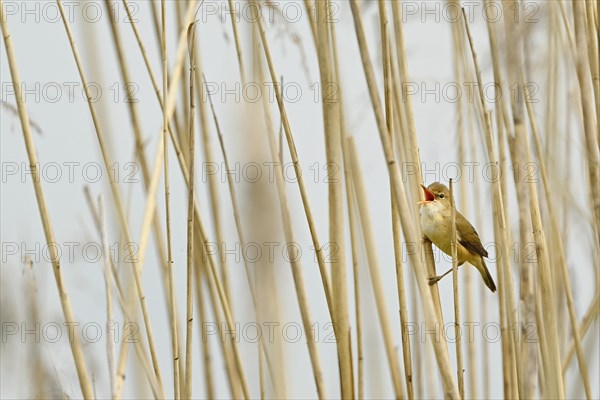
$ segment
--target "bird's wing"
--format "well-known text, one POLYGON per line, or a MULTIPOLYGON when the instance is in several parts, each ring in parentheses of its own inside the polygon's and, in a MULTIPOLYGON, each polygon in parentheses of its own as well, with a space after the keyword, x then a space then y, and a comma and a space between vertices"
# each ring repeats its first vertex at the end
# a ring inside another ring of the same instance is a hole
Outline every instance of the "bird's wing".
POLYGON ((463 227, 460 232, 457 228, 457 238, 458 242, 471 252, 487 258, 489 254, 483 246, 479 237, 475 229, 465 217, 457 211, 456 214, 456 224, 463 227))

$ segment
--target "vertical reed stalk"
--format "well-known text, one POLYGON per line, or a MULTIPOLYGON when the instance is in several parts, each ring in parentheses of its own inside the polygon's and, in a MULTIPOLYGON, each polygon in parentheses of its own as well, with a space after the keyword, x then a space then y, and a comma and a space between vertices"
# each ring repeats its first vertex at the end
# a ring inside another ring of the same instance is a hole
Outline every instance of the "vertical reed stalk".
POLYGON ((228 0, 229 9, 231 10, 231 20, 232 28, 234 36, 236 50, 241 81, 242 81, 242 85, 246 85, 246 75, 243 58, 241 41, 239 36, 238 29, 237 12, 235 12, 234 0, 228 0))
MULTIPOLYGON (((521 350, 524 354, 519 364, 524 372, 526 381, 520 380, 521 384, 520 389, 514 378, 514 370, 518 367, 516 344, 513 337, 509 332, 508 326, 512 326, 518 320, 514 298, 514 285, 512 271, 502 260, 498 269, 499 291, 499 310, 502 334, 504 392, 506 396, 514 396, 521 388, 520 395, 526 398, 530 398, 535 389, 536 364, 537 358, 534 345, 524 343, 521 350)), ((521 265, 521 296, 524 306, 524 326, 534 322, 534 292, 535 288, 533 270, 526 260, 517 260, 521 265)), ((508 113, 504 101, 498 101, 496 105, 496 122, 498 133, 498 157, 500 164, 500 171, 508 171, 505 139, 509 130, 508 113)), ((505 88, 500 59, 496 28, 489 14, 486 14, 489 42, 492 59, 494 81, 501 90, 505 88)), ((521 244, 529 243, 530 231, 527 227, 526 206, 526 201, 521 198, 524 190, 517 190, 519 208, 520 234, 521 244)), ((509 216, 507 190, 507 174, 503 172, 500 187, 500 194, 502 201, 504 216, 504 221, 510 221, 509 216)), ((495 230, 503 239, 503 246, 509 246, 511 233, 507 228, 503 233, 498 231, 500 225, 495 225, 495 230)), ((490 12, 489 4, 486 9, 486 13, 490 12)), ((501 252, 504 259, 505 252, 501 252)))
POLYGON ((537 124, 534 113, 531 98, 527 86, 525 86, 525 102, 530 122, 536 148, 539 157, 538 160, 541 172, 545 198, 548 205, 549 214, 552 230, 558 239, 556 242, 559 268, 561 273, 560 278, 565 291, 568 311, 574 338, 580 372, 586 395, 588 400, 592 397, 588 374, 588 370, 584 355, 574 304, 569 275, 567 268, 563 245, 560 239, 560 232, 555 211, 553 194, 549 185, 545 163, 542 157, 542 151, 537 124))
MULTIPOLYGON (((337 100, 339 103, 339 115, 340 137, 342 151, 346 201, 348 209, 348 216, 351 245, 351 250, 353 273, 356 331, 357 353, 356 360, 356 376, 353 375, 353 380, 356 381, 356 388, 355 397, 359 399, 364 399, 364 364, 362 330, 362 325, 360 307, 361 303, 360 296, 360 284, 359 279, 360 275, 358 259, 359 233, 356 225, 358 222, 353 204, 351 174, 347 141, 348 135, 344 102, 344 91, 341 82, 341 73, 336 30, 335 24, 329 24, 331 37, 331 41, 335 79, 337 83, 337 100)), ((312 27, 313 19, 310 19, 312 27)))
MULTIPOLYGON (((4 10, 3 0, 0 0, 0 24, 2 31, 18 112, 32 175, 32 179, 39 211, 48 248, 59 295, 65 323, 73 327, 76 323, 70 301, 65 288, 62 276, 60 260, 56 246, 51 245, 56 242, 41 183, 38 160, 32 135, 30 122, 26 105, 23 96, 20 76, 16 62, 16 58, 12 41, 8 29, 7 20, 4 10)), ((78 329, 69 330, 69 341, 78 376, 80 386, 84 398, 89 399, 94 397, 91 383, 89 379, 84 357, 79 338, 78 329)))
POLYGON ((334 328, 338 353, 341 394, 342 398, 355 398, 353 387, 352 360, 348 309, 347 276, 345 258, 345 233, 343 192, 344 188, 343 177, 339 172, 343 169, 340 126, 339 94, 337 89, 339 85, 334 72, 334 67, 331 61, 330 27, 331 23, 329 0, 316 2, 317 49, 321 87, 321 98, 323 114, 326 153, 327 161, 329 213, 329 242, 335 249, 335 256, 330 259, 331 279, 335 284, 331 286, 332 292, 334 328))
MULTIPOLYGON (((319 240, 316 225, 310 204, 302 172, 291 129, 287 115, 283 98, 279 90, 275 90, 276 97, 288 146, 301 196, 303 205, 316 254, 329 312, 333 323, 336 324, 330 285, 329 276, 325 263, 325 256, 319 240)), ((274 64, 271 55, 269 43, 266 34, 263 22, 258 12, 258 5, 255 0, 251 0, 251 6, 253 13, 253 22, 256 23, 260 36, 271 79, 275 87, 279 87, 278 75, 275 70, 274 64)))
POLYGON ((387 307, 384 296, 384 292, 380 273, 380 269, 371 222, 368 210, 368 205, 366 197, 366 191, 355 144, 353 138, 349 138, 348 143, 352 174, 354 194, 356 199, 361 223, 363 240, 366 248, 370 275, 383 337, 396 399, 404 398, 403 388, 402 390, 400 367, 394 349, 393 336, 387 307))
POLYGON ((456 209, 453 184, 453 179, 451 178, 449 182, 451 206, 451 222, 452 232, 451 237, 452 266, 454 303, 454 316, 455 320, 454 324, 455 328, 456 343, 457 373, 457 377, 461 398, 464 398, 464 370, 463 365, 462 342, 460 328, 460 308, 458 268, 457 247, 456 214, 456 209))
MULTIPOLYGON (((465 81, 464 76, 466 63, 463 63, 465 54, 464 43, 461 27, 459 23, 452 23, 452 41, 455 53, 453 66, 455 79, 457 83, 461 83, 465 81)), ((457 156, 459 165, 465 166, 466 140, 467 133, 464 127, 464 117, 462 95, 456 103, 456 135, 458 138, 458 143, 457 156)), ((469 383, 469 398, 477 398, 477 384, 476 349, 474 340, 469 340, 467 346, 467 356, 469 383)), ((474 320, 474 315, 473 306, 475 302, 473 298, 472 277, 473 270, 469 268, 465 268, 463 272, 465 286, 463 292, 465 293, 466 317, 466 321, 470 323, 474 320)), ((468 209, 468 198, 467 185, 463 183, 460 187, 460 196, 463 212, 468 209)), ((450 0, 448 4, 453 4, 455 7, 459 5, 457 1, 450 0)), ((475 149, 475 143, 473 140, 471 148, 475 149)), ((463 388, 462 397, 465 398, 465 391, 463 388)), ((459 378, 459 390, 460 388, 460 376, 459 378)))
POLYGON ((205 328, 208 321, 204 295, 203 278, 204 270, 206 267, 202 261, 203 256, 198 256, 202 249, 201 247, 199 251, 194 252, 195 262, 194 278, 196 290, 196 308, 198 311, 198 317, 200 337, 202 352, 202 360, 204 376, 205 398, 210 399, 215 398, 212 355, 211 347, 208 338, 208 333, 205 328))
POLYGON ((576 47, 577 58, 576 59, 576 68, 581 94, 581 103, 583 111, 583 123, 587 165, 589 182, 591 190, 591 199, 595 220, 595 225, 593 228, 596 234, 597 246, 600 246, 600 169, 599 141, 597 129, 598 125, 597 119, 599 116, 595 116, 594 103, 593 83, 589 72, 590 68, 587 45, 585 26, 585 11, 582 7, 586 4, 579 1, 572 2, 574 18, 576 47))
MULTIPOLYGON (((242 225, 234 182, 235 178, 230 177, 230 171, 233 171, 230 166, 224 142, 224 138, 220 126, 210 94, 207 90, 207 95, 217 133, 219 143, 224 163, 225 170, 227 171, 226 176, 232 206, 235 225, 241 248, 245 250, 247 244, 242 225)), ((257 322, 262 323, 262 319, 259 310, 256 293, 256 283, 252 278, 249 262, 246 252, 242 252, 242 256, 244 264, 245 272, 253 306, 257 322)), ((264 354, 272 379, 273 385, 276 385, 275 371, 262 336, 258 340, 259 365, 261 364, 260 357, 264 354)), ((301 307, 308 307, 308 304, 301 304, 301 307)), ((203 76, 204 82, 206 82, 206 78, 203 76)), ((311 349, 316 351, 316 347, 311 349)))
MULTIPOLYGON (((508 263, 509 259, 508 239, 507 235, 506 218, 503 200, 502 189, 499 181, 495 179, 492 186, 492 191, 494 218, 495 236, 501 251, 501 271, 499 271, 500 317, 502 322, 504 311, 504 301, 502 296, 505 295, 512 301, 512 286, 510 283, 506 289, 503 285, 512 278, 512 272, 508 263), (508 293, 504 292, 508 289, 508 293)), ((486 108, 482 82, 481 73, 466 15, 463 8, 463 18, 478 84, 480 104, 483 116, 485 131, 485 141, 488 160, 492 165, 497 165, 497 160, 494 147, 490 111, 486 108)), ((510 393, 506 393, 506 389, 511 388, 505 386, 505 396, 518 397, 517 385, 514 385, 510 393)), ((513 344, 515 340, 515 332, 511 329, 513 344)), ((507 312, 511 321, 512 310, 507 312)), ((505 384, 508 375, 505 368, 505 384)), ((507 354, 507 349, 503 348, 503 354, 507 354)))
POLYGON ((106 314, 107 312, 106 326, 107 332, 106 347, 111 398, 115 398, 116 391, 115 378, 114 343, 114 330, 110 328, 113 326, 114 321, 112 299, 112 272, 109 247, 108 242, 108 237, 103 200, 101 195, 98 200, 99 204, 98 207, 100 216, 102 236, 101 234, 101 240, 104 258, 104 269, 103 267, 105 285, 106 301, 106 314))
MULTIPOLYGON (((521 181, 523 189, 528 188, 529 211, 537 257, 537 268, 541 282, 542 297, 544 306, 544 327, 548 340, 548 353, 545 361, 548 365, 545 369, 546 379, 550 381, 549 390, 549 395, 559 398, 564 397, 564 388, 562 375, 560 371, 560 354, 554 302, 555 297, 551 279, 551 272, 544 231, 542 225, 536 185, 531 178, 529 182, 521 181)), ((507 40, 511 41, 507 49, 509 63, 509 81, 517 84, 519 88, 525 88, 524 75, 524 65, 521 53, 521 38, 516 34, 520 25, 511 19, 505 19, 507 34, 507 40)), ((531 155, 528 135, 525 123, 525 109, 522 98, 511 101, 515 134, 514 143, 517 147, 513 151, 520 152, 518 162, 531 162, 531 155)), ((518 6, 517 2, 507 2, 503 6, 507 8, 513 4, 518 6)), ((520 353, 516 352, 517 366, 520 366, 520 353)))
POLYGON ((360 278, 358 246, 359 234, 357 227, 358 220, 355 214, 355 206, 352 195, 353 192, 351 171, 348 151, 347 140, 344 149, 344 163, 348 210, 348 215, 350 231, 353 272, 354 295, 356 328, 357 354, 356 380, 357 382, 357 399, 364 400, 364 367, 362 321, 360 307, 361 309, 360 278))
MULTIPOLYGON (((410 343, 410 339, 408 335, 408 319, 405 294, 404 276, 402 258, 401 228, 399 216, 393 193, 395 189, 390 178, 392 231, 396 272, 400 322, 402 341, 405 383, 408 399, 412 400, 414 397, 412 381, 412 367, 410 343)), ((389 23, 387 15, 387 3, 382 0, 378 2, 383 55, 385 110, 386 122, 392 145, 394 149, 395 136, 394 131, 394 105, 400 106, 399 102, 394 101, 394 92, 396 95, 396 100, 399 94, 397 90, 393 90, 394 84, 391 59, 391 47, 389 33, 388 29, 389 23)))
MULTIPOLYGON (((102 155, 105 168, 108 170, 112 164, 104 142, 104 136, 101 130, 98 117, 93 104, 91 101, 92 97, 88 83, 85 77, 81 60, 68 22, 66 18, 63 6, 61 0, 57 0, 57 3, 70 45, 85 92, 88 105, 95 129, 98 142, 102 155)), ((151 327, 148 310, 143 292, 142 283, 137 263, 134 261, 132 265, 138 297, 140 302, 144 319, 144 323, 154 369, 158 384, 162 389, 162 380, 151 327)), ((119 190, 114 180, 109 179, 113 199, 118 212, 120 225, 125 237, 126 242, 132 243, 131 236, 125 213, 123 207, 119 190)), ((133 246, 127 246, 131 260, 136 260, 136 255, 133 246)))
MULTIPOLYGON (((396 42, 396 56, 398 60, 398 67, 400 71, 401 89, 408 129, 407 135, 403 135, 403 145, 406 149, 407 163, 414 168, 410 176, 409 196, 413 205, 410 209, 414 220, 417 221, 419 214, 416 204, 423 199, 423 193, 420 187, 422 180, 421 164, 418 147, 412 98, 405 90, 405 84, 410 82, 408 71, 407 55, 404 35, 403 20, 403 15, 401 11, 400 2, 392 1, 392 10, 394 23, 396 42)), ((416 223, 418 235, 422 238, 421 243, 421 249, 425 262, 426 270, 426 274, 431 277, 436 276, 436 271, 431 242, 422 235, 419 223, 416 223)), ((441 306, 438 284, 429 287, 439 319, 442 325, 444 321, 441 306)), ((445 346, 447 347, 444 335, 441 336, 445 346)))
MULTIPOLYGON (((165 202, 166 223, 167 243, 167 265, 170 301, 170 320, 172 340, 174 393, 174 398, 178 399, 181 397, 179 369, 179 349, 177 329, 177 313, 175 307, 174 276, 173 269, 172 247, 171 226, 170 201, 170 187, 169 164, 168 151, 169 151, 167 130, 168 128, 168 122, 166 110, 163 110, 163 125, 162 130, 163 152, 164 188, 165 202)), ((161 0, 161 52, 162 56, 163 88, 162 92, 163 98, 163 104, 165 104, 168 90, 168 66, 167 43, 166 20, 166 4, 165 0, 161 0)))
MULTIPOLYGON (((302 265, 300 262, 298 254, 289 254, 289 258, 302 320, 307 336, 307 344, 311 361, 313 376, 316 386, 317 394, 320 399, 326 399, 326 391, 319 353, 315 340, 314 331, 311 329, 312 319, 310 312, 307 293, 302 272, 302 265)), ((275 175, 280 206, 280 210, 284 231, 284 235, 286 243, 295 243, 295 236, 292 221, 292 216, 290 211, 282 168, 275 168, 275 175)), ((276 142, 271 113, 268 102, 264 99, 262 102, 264 112, 265 122, 271 157, 272 162, 279 160, 278 147, 276 142)), ((259 73, 262 81, 262 71, 259 73)))
MULTIPOLYGON (((135 323, 136 318, 131 312, 129 302, 125 298, 125 294, 122 288, 117 270, 111 258, 107 257, 109 264, 109 271, 111 274, 111 282, 114 280, 118 301, 127 322, 123 328, 123 336, 128 334, 130 325, 127 323, 135 323)), ((142 340, 141 339, 133 343, 141 364, 156 399, 160 397, 151 363, 147 358, 142 340)), ((124 366, 121 365, 121 361, 126 359, 123 355, 127 355, 128 346, 122 346, 120 351, 119 364, 116 373, 115 391, 112 398, 120 399, 125 377, 124 372, 124 366)), ((103 232, 103 220, 98 210, 96 210, 96 206, 88 187, 84 187, 84 193, 88 206, 92 215, 97 232, 102 238, 103 232)))
MULTIPOLYGON (((208 278, 210 293, 213 298, 213 307, 218 310, 217 301, 221 303, 223 313, 228 330, 234 332, 234 324, 229 302, 219 275, 216 271, 216 263, 215 258, 208 247, 209 243, 206 229, 200 215, 197 202, 194 206, 195 218, 195 225, 198 230, 196 237, 199 242, 198 248, 202 248, 208 259, 208 278)), ((225 336, 222 336, 224 352, 230 380, 238 378, 244 397, 248 399, 249 395, 243 366, 234 334, 231 334, 229 342, 225 342, 225 336), (231 346, 231 358, 228 350, 227 343, 231 346), (237 376, 233 375, 235 370, 237 370, 237 376)), ((166 98, 161 102, 168 121, 174 113, 177 92, 176 88, 179 82, 181 75, 186 46, 186 31, 182 31, 180 35, 176 55, 176 66, 172 75, 170 89, 166 98)), ((171 130, 169 130, 173 145, 185 183, 189 187, 190 178, 188 174, 187 163, 176 139, 171 130)), ((185 20, 188 25, 193 22, 195 7, 197 0, 191 0, 188 6, 185 20)), ((152 179, 157 181, 160 170, 156 168, 152 179)), ((157 160, 164 161, 157 153, 157 160)), ((163 141, 160 141, 160 150, 162 150, 163 141)), ((232 388, 238 387, 232 383, 232 388)), ((145 217, 144 221, 150 220, 145 217)), ((152 69, 148 68, 150 74, 152 69)))
POLYGON ((194 90, 195 72, 195 22, 188 26, 188 38, 190 70, 189 83, 189 103, 190 107, 189 114, 189 133, 188 137, 189 141, 189 172, 188 207, 187 230, 187 268, 186 291, 187 298, 186 307, 186 357, 184 399, 192 399, 192 373, 193 305, 193 272, 194 250, 194 201, 195 179, 195 94, 194 90))
MULTIPOLYGON (((109 0, 105 0, 105 4, 108 11, 110 27, 117 56, 122 81, 126 91, 127 104, 134 136, 136 156, 139 162, 145 189, 148 191, 150 184, 150 171, 144 149, 144 139, 141 130, 141 125, 137 107, 138 103, 135 98, 134 87, 126 60, 118 24, 116 13, 110 11, 112 6, 109 0)), ((158 212, 155 208, 152 220, 152 225, 154 236, 156 243, 157 256, 160 261, 160 269, 164 291, 167 311, 171 309, 169 303, 171 298, 169 291, 168 268, 163 235, 158 212)), ((129 5, 124 1, 124 6, 137 39, 143 50, 143 45, 135 24, 129 5)), ((180 332, 177 325, 176 327, 178 338, 178 343, 180 343, 180 332)), ((184 364, 180 358, 180 370, 184 364)), ((177 303, 174 308, 177 309, 177 303)))
MULTIPOLYGON (((362 19, 356 0, 351 0, 350 4, 354 21, 363 67, 369 90, 369 94, 375 115, 380 138, 384 153, 386 162, 394 190, 394 199, 400 212, 402 226, 405 238, 409 243, 418 244, 418 238, 413 217, 409 214, 410 210, 400 175, 400 171, 394 157, 389 134, 384 118, 380 101, 375 84, 374 72, 370 61, 362 19)), ((428 287, 425 267, 416 253, 411 252, 410 256, 411 262, 416 274, 425 312, 425 318, 428 329, 439 329, 440 325, 441 314, 436 311, 431 293, 428 287)), ((440 341, 433 341, 433 345, 444 386, 445 395, 451 398, 459 398, 458 386, 453 376, 446 345, 440 341)), ((411 150, 416 152, 416 148, 411 150)))

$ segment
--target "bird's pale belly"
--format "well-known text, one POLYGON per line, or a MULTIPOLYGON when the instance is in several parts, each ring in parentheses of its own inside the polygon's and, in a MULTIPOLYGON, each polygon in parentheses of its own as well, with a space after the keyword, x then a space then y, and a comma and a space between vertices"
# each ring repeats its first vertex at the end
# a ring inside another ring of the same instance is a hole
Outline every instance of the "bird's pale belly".
MULTIPOLYGON (((449 212, 447 216, 435 203, 429 203, 422 206, 420 211, 421 215, 420 222, 423 233, 428 239, 447 255, 451 256, 452 252, 451 240, 452 236, 451 223, 451 217, 449 212)), ((471 258, 471 254, 462 245, 458 244, 457 251, 457 257, 460 265, 471 258)))

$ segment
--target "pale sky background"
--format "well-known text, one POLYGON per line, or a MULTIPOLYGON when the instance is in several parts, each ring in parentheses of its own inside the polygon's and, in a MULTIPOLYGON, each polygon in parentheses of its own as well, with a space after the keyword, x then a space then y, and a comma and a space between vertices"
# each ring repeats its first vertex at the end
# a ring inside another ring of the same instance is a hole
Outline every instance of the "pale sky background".
MULTIPOLYGON (((116 215, 96 137, 66 33, 54 2, 4 2, 30 117, 42 130, 33 134, 43 172, 43 187, 57 241, 63 244, 63 275, 75 314, 81 325, 96 323, 105 329, 105 298, 101 262, 85 260, 83 253, 95 259, 93 248, 85 253, 84 244, 99 242, 82 190, 88 184, 94 196, 102 192, 110 219, 109 243, 118 242, 116 215), (72 261, 67 256, 67 242, 78 242, 72 261), (92 182, 96 165, 101 165, 103 177, 97 182, 92 182), (69 181, 69 165, 73 165, 73 180, 69 181)), ((28 163, 18 117, 2 104, 1 143, 2 187, 0 201, 2 255, 1 282, 2 353, 0 395, 4 398, 26 398, 31 392, 28 383, 28 350, 35 338, 29 334, 21 344, 22 322, 27 320, 28 279, 21 259, 29 248, 39 259, 34 265, 41 314, 40 329, 55 321, 63 328, 63 337, 56 344, 42 338, 36 346, 70 398, 81 397, 50 262, 43 258, 45 241, 30 176, 25 173, 28 163), (15 322, 20 330, 15 336, 5 333, 15 322)), ((424 182, 447 181, 455 173, 448 163, 456 162, 456 106, 448 96, 454 86, 451 29, 445 2, 403 2, 416 7, 405 23, 409 73, 419 92, 413 98, 421 157, 427 172, 424 182), (425 94, 423 88, 435 91, 441 98, 425 94)), ((295 100, 294 88, 301 88, 296 101, 287 101, 289 116, 321 240, 327 241, 327 185, 324 180, 325 157, 321 101, 314 98, 319 75, 315 49, 302 2, 275 1, 288 17, 266 26, 278 73, 292 86, 287 96, 295 100), (314 180, 315 166, 320 170, 319 179, 314 180)), ((335 16, 348 128, 357 141, 365 176, 382 277, 400 363, 401 347, 389 206, 388 178, 359 54, 353 21, 347 2, 336 2, 335 16)), ((102 115, 105 134, 109 135, 134 240, 139 236, 144 196, 142 185, 125 182, 131 171, 141 183, 141 173, 128 165, 134 152, 131 127, 104 2, 86 2, 65 2, 74 21, 71 25, 85 65, 88 80, 96 83, 102 92, 97 105, 102 115)), ((229 17, 221 11, 227 1, 206 1, 204 7, 220 10, 214 15, 202 14, 198 30, 202 62, 208 80, 222 86, 214 99, 232 164, 248 162, 246 135, 256 108, 248 109, 231 94, 222 99, 223 88, 232 89, 240 77, 229 17)), ((579 124, 572 124, 568 138, 572 159, 569 180, 559 187, 566 193, 573 191, 577 205, 585 212, 571 212, 567 234, 567 254, 578 318, 583 316, 594 294, 592 267, 598 262, 588 258, 593 241, 585 213, 590 214, 585 193, 577 192, 577 184, 585 184, 584 144, 579 124)), ((297 186, 291 181, 287 185, 297 240, 303 252, 303 270, 313 318, 320 336, 319 345, 329 396, 339 397, 336 346, 325 339, 331 333, 319 276, 297 186)), ((118 14, 120 30, 132 79, 138 87, 137 98, 148 160, 153 160, 162 119, 154 92, 121 2, 110 0, 111 8, 118 14)), ((364 256, 361 252, 366 398, 391 398, 393 393, 364 256)), ((156 253, 151 238, 143 279, 167 394, 172 395, 171 341, 156 253)), ((180 318, 184 316, 187 195, 174 155, 171 151, 173 245, 180 318)), ((473 222, 485 244, 493 238, 490 183, 483 179, 485 160, 479 125, 475 125, 478 148, 474 173, 479 184, 459 179, 471 194, 464 214, 473 222), (474 201, 482 202, 483 212, 475 216, 474 201)), ((284 340, 287 395, 293 398, 311 398, 316 396, 304 335, 299 341, 284 340)), ((534 33, 532 41, 532 81, 540 86, 536 111, 542 121, 545 108, 547 15, 542 5, 532 2, 534 33)), ((288 263, 283 263, 281 245, 275 252, 282 321, 274 334, 282 336, 285 323, 302 326, 288 263)), ((104 335, 98 342, 84 344, 89 369, 93 375, 98 397, 109 397, 104 335)), ((487 33, 480 3, 471 1, 472 30, 484 76, 489 83, 492 74, 487 33)), ((249 296, 242 263, 229 260, 237 321, 243 324, 251 321, 249 296)), ((160 60, 147 1, 134 2, 140 31, 156 76, 160 79, 160 60)), ((600 397, 600 340, 597 320, 584 340, 594 397, 600 397)), ((378 80, 382 83, 377 10, 375 4, 363 2, 363 16, 378 80)), ((502 397, 501 344, 490 343, 490 392, 493 398, 502 397)), ((258 396, 258 370, 255 360, 256 345, 242 338, 240 344, 252 395, 258 396)), ((237 237, 225 180, 218 179, 226 239, 232 247, 237 237)), ((4 44, 0 51, 0 74, 2 103, 15 104, 4 44)), ((205 396, 198 329, 195 323, 194 397, 205 396)), ((215 336, 212 340, 217 396, 226 397, 229 393, 215 336)), ((210 222, 206 180, 202 178, 202 152, 199 146, 197 181, 203 217, 210 222)), ((446 323, 452 320, 452 281, 450 277, 439 283, 446 323)), ((583 397, 575 360, 566 376, 567 397, 583 397)), ((238 183, 238 195, 244 219, 253 213, 249 184, 238 183)), ((248 73, 252 67, 249 22, 242 17, 240 31, 244 39, 244 56, 248 73)), ((499 324, 497 295, 484 290, 489 323, 499 324)), ((174 9, 169 1, 169 60, 172 67, 176 42, 174 9)), ((511 187, 510 198, 511 227, 514 239, 519 236, 515 195, 511 187)), ((438 398, 443 394, 438 377, 425 394, 438 398)), ((222 165, 212 118, 209 122, 215 155, 222 165)), ((157 204, 164 227, 164 193, 160 183, 157 204)), ((433 358, 423 362, 422 375, 437 370, 433 358)), ((474 336, 480 350, 485 335, 480 325, 474 336)), ((481 300, 477 293, 474 322, 479 322, 481 300)), ((436 266, 442 272, 451 265, 446 258, 436 266)), ((128 379, 146 378, 129 368, 128 379)), ((135 396, 130 381, 125 390, 125 397, 135 396)), ((487 262, 497 283, 496 262, 487 262)), ((246 2, 239 2, 240 12, 248 14, 246 2)), ((279 221, 279 204, 274 205, 275 221, 279 221)), ((471 276, 477 286, 481 281, 473 270, 471 276)), ((464 209, 464 199, 459 199, 459 209, 464 209)), ((563 177, 550 177, 556 184, 563 177)), ((295 327, 285 337, 295 336, 295 327)), ((453 344, 450 361, 455 362, 453 344)), ((350 297, 351 316, 355 305, 350 297)))

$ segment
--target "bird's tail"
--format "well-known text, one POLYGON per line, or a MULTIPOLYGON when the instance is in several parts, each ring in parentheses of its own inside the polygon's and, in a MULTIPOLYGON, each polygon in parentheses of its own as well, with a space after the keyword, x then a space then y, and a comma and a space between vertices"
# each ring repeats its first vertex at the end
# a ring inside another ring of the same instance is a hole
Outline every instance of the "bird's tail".
POLYGON ((486 285, 492 292, 496 292, 496 286, 492 277, 483 259, 483 257, 479 257, 479 263, 474 263, 480 265, 475 265, 475 266, 479 271, 483 280, 486 285))

